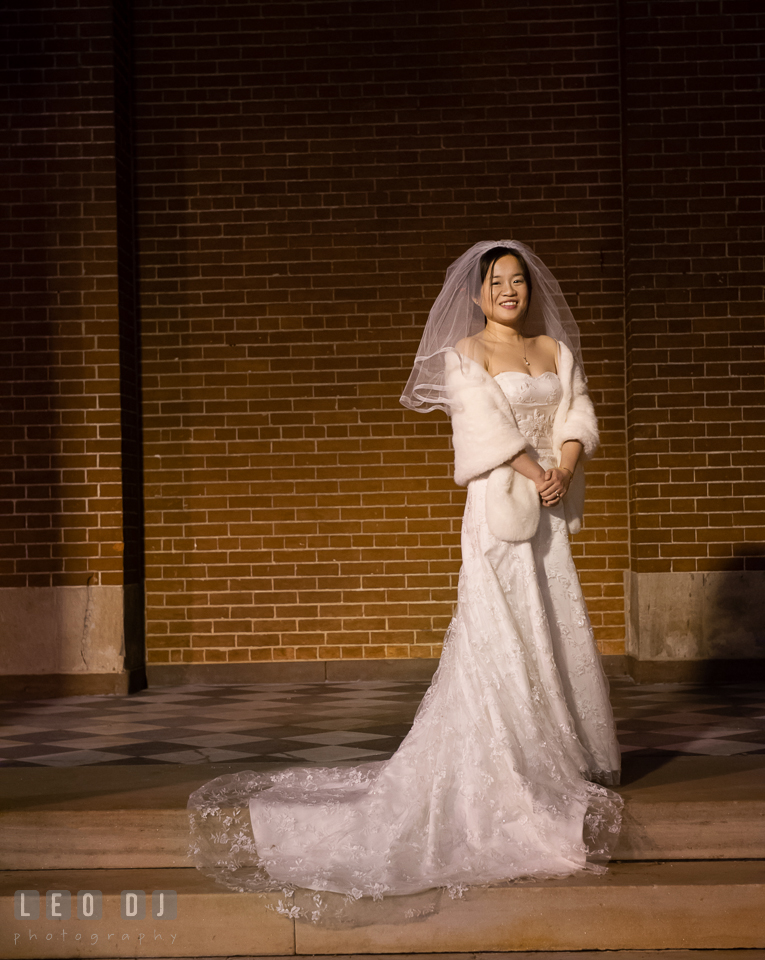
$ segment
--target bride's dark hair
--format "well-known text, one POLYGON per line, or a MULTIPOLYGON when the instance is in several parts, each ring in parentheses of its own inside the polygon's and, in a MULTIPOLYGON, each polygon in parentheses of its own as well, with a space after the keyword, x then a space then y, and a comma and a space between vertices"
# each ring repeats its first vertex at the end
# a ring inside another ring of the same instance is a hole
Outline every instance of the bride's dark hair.
POLYGON ((481 256, 479 262, 481 283, 483 284, 487 275, 490 271, 493 280, 494 265, 498 260, 505 256, 512 255, 517 259, 520 265, 523 276, 528 288, 529 296, 531 295, 533 287, 530 270, 524 258, 520 252, 513 247, 503 246, 498 246, 485 251, 481 256))

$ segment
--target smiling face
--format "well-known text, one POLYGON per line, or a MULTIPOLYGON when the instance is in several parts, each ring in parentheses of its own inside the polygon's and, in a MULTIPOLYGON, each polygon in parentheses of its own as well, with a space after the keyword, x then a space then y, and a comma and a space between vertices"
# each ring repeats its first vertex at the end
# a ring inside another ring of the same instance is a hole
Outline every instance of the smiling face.
POLYGON ((514 327, 522 321, 527 313, 529 302, 529 289, 520 263, 514 255, 509 254, 497 260, 487 274, 482 286, 480 305, 487 320, 514 327))

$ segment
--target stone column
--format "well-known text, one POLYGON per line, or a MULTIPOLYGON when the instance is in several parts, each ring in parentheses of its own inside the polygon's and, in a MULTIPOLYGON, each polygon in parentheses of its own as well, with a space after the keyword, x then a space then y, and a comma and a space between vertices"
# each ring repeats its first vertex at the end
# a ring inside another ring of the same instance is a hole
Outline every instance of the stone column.
POLYGON ((123 14, 128 5, 55 0, 41 14, 37 6, 14 1, 3 8, 10 55, 5 65, 10 89, 10 146, 4 180, 12 196, 12 214, 3 229, 10 232, 8 322, 3 326, 0 358, 6 413, 0 426, 4 441, 0 458, 0 635, 0 696, 40 696, 126 690, 143 676, 143 594, 139 376, 134 281, 129 56, 130 28, 123 14))

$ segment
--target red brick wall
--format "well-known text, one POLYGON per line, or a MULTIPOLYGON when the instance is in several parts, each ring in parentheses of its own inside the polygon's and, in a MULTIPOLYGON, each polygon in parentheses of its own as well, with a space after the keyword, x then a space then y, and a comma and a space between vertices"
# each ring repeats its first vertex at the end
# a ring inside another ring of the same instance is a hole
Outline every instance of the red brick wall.
POLYGON ((582 329, 585 361, 602 426, 603 450, 590 471, 588 524, 573 545, 602 651, 620 653, 624 634, 622 574, 761 568, 764 503, 757 493, 763 448, 764 355, 761 58, 764 15, 737 1, 583 3, 291 2, 280 5, 135 0, 133 63, 129 3, 48 0, 3 6, 5 119, 2 190, 11 215, 3 219, 2 452, 0 459, 0 587, 140 584, 143 577, 143 492, 146 506, 149 658, 153 664, 430 657, 436 654, 455 599, 463 491, 453 486, 447 418, 407 413, 398 403, 425 318, 449 263, 478 238, 514 236, 531 244, 559 277, 582 329), (143 339, 143 479, 139 313, 143 339))
POLYGON ((625 179, 627 256, 628 390, 632 532, 632 569, 639 573, 761 568, 765 562, 765 500, 762 495, 761 472, 765 457, 765 366, 764 308, 762 44, 765 37, 765 12, 742 0, 676 0, 671 4, 630 0, 624 6, 625 179))
POLYGON ((122 584, 122 525, 116 227, 111 5, 107 4, 52 0, 35 4, 12 2, 4 3, 3 80, 7 108, 3 113, 2 191, 9 215, 2 219, 4 324, 0 328, 0 359, 3 413, 0 467, 0 588, 122 584))
POLYGON ((477 239, 513 236, 531 244, 559 277, 583 331, 585 361, 603 426, 604 451, 591 470, 588 521, 574 548, 602 650, 613 654, 623 649, 622 571, 627 566, 620 111, 616 7, 568 0, 543 4, 396 2, 183 3, 178 0, 136 0, 136 99, 145 436, 149 663, 420 657, 436 656, 456 595, 463 491, 452 484, 448 423, 443 415, 416 416, 397 404, 423 325, 449 263, 477 239))

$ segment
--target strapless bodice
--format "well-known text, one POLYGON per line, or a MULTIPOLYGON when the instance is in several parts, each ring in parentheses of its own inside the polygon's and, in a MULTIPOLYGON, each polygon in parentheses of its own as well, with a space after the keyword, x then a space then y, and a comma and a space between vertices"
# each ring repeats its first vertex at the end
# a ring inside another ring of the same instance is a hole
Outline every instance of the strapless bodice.
POLYGON ((562 395, 561 383, 556 373, 546 372, 536 377, 519 371, 507 371, 497 374, 494 378, 510 403, 520 432, 537 451, 552 449, 552 430, 554 418, 562 395))

